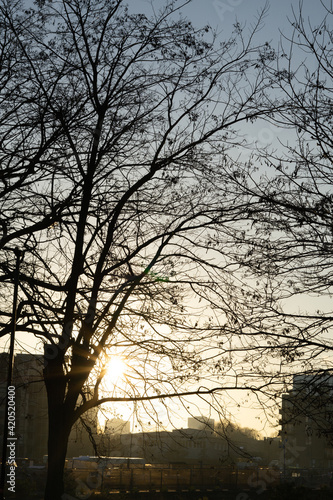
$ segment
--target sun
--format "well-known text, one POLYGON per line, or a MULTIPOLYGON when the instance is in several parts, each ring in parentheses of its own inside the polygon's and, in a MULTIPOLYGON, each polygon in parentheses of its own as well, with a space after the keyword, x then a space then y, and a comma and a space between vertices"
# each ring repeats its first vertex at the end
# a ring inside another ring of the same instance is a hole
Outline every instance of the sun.
POLYGON ((108 361, 106 369, 106 373, 104 377, 104 383, 106 387, 114 386, 118 385, 120 381, 124 375, 126 371, 126 365, 122 358, 117 356, 111 356, 108 361))

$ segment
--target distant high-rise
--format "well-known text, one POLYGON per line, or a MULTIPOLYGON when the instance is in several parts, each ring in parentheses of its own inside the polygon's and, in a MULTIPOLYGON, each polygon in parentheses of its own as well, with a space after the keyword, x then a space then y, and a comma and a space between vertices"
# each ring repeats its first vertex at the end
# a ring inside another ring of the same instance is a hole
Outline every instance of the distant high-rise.
MULTIPOLYGON (((25 354, 16 354, 14 359, 13 382, 16 394, 16 418, 15 437, 17 437, 16 452, 16 458, 28 458, 35 461, 40 462, 47 453, 48 431, 48 414, 47 395, 42 373, 43 367, 43 357, 39 355, 25 354)), ((93 408, 83 415, 84 425, 80 419, 74 425, 69 438, 67 456, 72 457, 76 455, 88 455, 95 454, 91 439, 97 437, 97 408, 93 408)), ((7 378, 8 361, 9 357, 7 353, 0 353, 0 428, 2 436, 7 378)))
MULTIPOLYGON (((47 454, 48 422, 46 389, 42 377, 43 360, 41 356, 28 354, 16 354, 14 359, 13 384, 15 387, 16 424, 15 429, 15 437, 17 437, 16 454, 16 458, 27 458, 35 460, 41 460, 43 455, 47 454)), ((1 421, 0 426, 3 425, 4 410, 7 379, 8 357, 8 353, 0 353, 0 364, 1 368, 0 373, 0 417, 1 421)))
POLYGON ((281 436, 284 449, 285 465, 307 468, 313 467, 324 468, 333 468, 333 405, 332 401, 333 391, 333 373, 319 373, 294 376, 292 389, 282 397, 282 404, 280 412, 281 436))

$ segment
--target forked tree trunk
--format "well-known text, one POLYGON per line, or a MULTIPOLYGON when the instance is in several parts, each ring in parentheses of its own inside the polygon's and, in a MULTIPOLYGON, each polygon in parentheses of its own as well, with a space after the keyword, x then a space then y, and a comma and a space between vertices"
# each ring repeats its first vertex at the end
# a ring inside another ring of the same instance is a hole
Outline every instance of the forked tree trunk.
POLYGON ((64 471, 66 455, 70 430, 71 429, 69 424, 64 417, 64 412, 55 412, 49 415, 48 455, 48 462, 47 479, 44 500, 61 500, 64 490, 64 471))
POLYGON ((46 486, 44 500, 62 500, 62 496, 64 492, 64 469, 67 449, 69 436, 72 424, 72 415, 65 403, 66 387, 66 378, 63 371, 61 355, 54 359, 47 360, 44 370, 44 379, 47 391, 48 405, 48 419, 49 423, 48 436, 48 466, 46 486))

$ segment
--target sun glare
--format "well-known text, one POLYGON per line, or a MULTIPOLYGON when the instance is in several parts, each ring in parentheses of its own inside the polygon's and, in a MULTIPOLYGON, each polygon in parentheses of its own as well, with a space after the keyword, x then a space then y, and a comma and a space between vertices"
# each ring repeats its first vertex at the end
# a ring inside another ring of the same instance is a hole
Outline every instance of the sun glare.
POLYGON ((108 361, 106 373, 104 377, 105 385, 108 387, 113 386, 118 384, 120 380, 123 376, 126 370, 126 364, 121 358, 116 356, 112 356, 108 361))

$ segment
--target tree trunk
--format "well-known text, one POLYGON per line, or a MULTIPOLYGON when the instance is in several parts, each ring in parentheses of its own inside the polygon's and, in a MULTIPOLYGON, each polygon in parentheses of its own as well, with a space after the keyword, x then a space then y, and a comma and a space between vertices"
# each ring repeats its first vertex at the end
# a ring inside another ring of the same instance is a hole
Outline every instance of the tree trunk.
POLYGON ((65 420, 63 411, 53 412, 49 414, 48 452, 48 464, 47 479, 45 493, 45 500, 60 500, 64 492, 64 479, 63 481, 64 470, 70 427, 65 420))
POLYGON ((45 493, 45 500, 60 500, 64 492, 64 478, 63 480, 65 462, 69 436, 70 432, 70 426, 64 420, 62 411, 62 415, 56 414, 49 415, 48 455, 48 464, 47 479, 45 493))
POLYGON ((67 449, 72 420, 72 416, 66 406, 65 401, 66 379, 64 375, 61 363, 60 355, 58 358, 48 361, 44 370, 44 379, 47 391, 48 399, 48 418, 49 422, 48 437, 48 466, 46 486, 44 500, 61 500, 64 490, 64 469, 67 449))

